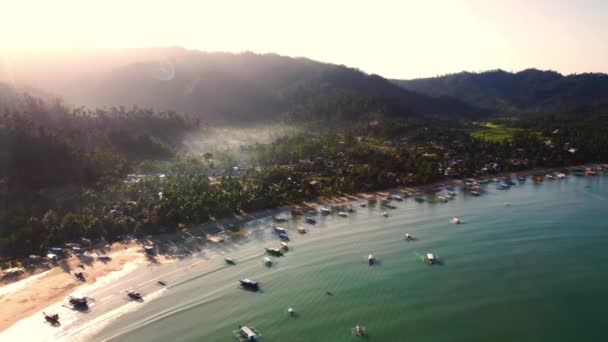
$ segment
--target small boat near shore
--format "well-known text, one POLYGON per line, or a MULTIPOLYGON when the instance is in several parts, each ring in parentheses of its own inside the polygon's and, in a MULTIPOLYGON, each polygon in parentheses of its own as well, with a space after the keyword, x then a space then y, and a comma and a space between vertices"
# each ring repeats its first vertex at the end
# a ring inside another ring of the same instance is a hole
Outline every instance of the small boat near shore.
POLYGON ((59 319, 59 315, 55 313, 56 314, 48 314, 44 312, 43 311, 43 315, 46 322, 53 326, 59 326, 60 324, 59 319))
POLYGON ((369 254, 367 260, 369 265, 373 265, 375 261, 375 257, 371 254, 369 254))
POLYGON ((284 255, 283 251, 281 249, 273 248, 265 248, 266 252, 270 255, 275 256, 279 256, 279 257, 284 255))
POLYGON ((477 191, 472 191, 469 193, 473 196, 477 197, 481 195, 481 193, 477 191))
POLYGON ((264 265, 268 266, 268 267, 272 266, 272 260, 268 257, 264 257, 263 261, 264 265))
POLYGON ((341 211, 337 214, 342 217, 347 217, 349 216, 347 212, 341 211))
POLYGON ((381 214, 382 216, 388 218, 389 214, 387 212, 383 211, 381 214))
POLYGON ((313 225, 317 223, 317 222, 314 218, 310 217, 306 217, 305 220, 305 222, 309 224, 313 224, 313 225))
POLYGON ((383 203, 383 206, 389 209, 393 209, 391 210, 397 209, 397 207, 389 203, 385 203, 384 205, 383 203))
POLYGON ((229 257, 225 257, 224 259, 226 263, 227 264, 231 265, 235 265, 236 264, 235 260, 229 257))
POLYGON ((460 219, 461 218, 456 217, 455 217, 451 219, 451 223, 454 224, 460 224, 464 222, 460 219))
POLYGON ((359 325, 357 325, 351 329, 353 335, 361 337, 367 335, 367 331, 366 327, 359 325))
POLYGON ((259 289, 259 287, 260 283, 256 281, 249 279, 245 278, 247 279, 243 279, 239 280, 241 287, 245 289, 253 290, 255 291, 259 289))
POLYGON ((130 299, 139 300, 141 301, 143 298, 141 293, 137 291, 129 289, 130 290, 126 290, 127 295, 130 299))
POLYGON ((281 233, 285 234, 286 232, 287 231, 283 228, 278 226, 274 226, 273 228, 275 232, 279 234, 281 233))
POLYGON ((255 328, 246 326, 239 326, 238 330, 233 331, 233 337, 237 340, 243 342, 253 342, 257 341, 257 338, 262 336, 261 335, 255 328))
POLYGON ((437 258, 434 254, 430 253, 426 253, 425 257, 424 255, 425 262, 429 264, 429 265, 433 265, 433 264, 437 263, 437 258))
POLYGON ((284 251, 288 251, 289 249, 289 247, 287 243, 285 242, 281 242, 281 246, 284 251))
POLYGON ((332 211, 330 210, 332 209, 326 208, 321 208, 321 210, 320 211, 322 215, 330 215, 332 211))
POLYGON ((290 240, 287 234, 285 233, 279 233, 278 235, 279 239, 283 240, 284 241, 288 241, 290 240))
POLYGON ((288 315, 292 317, 295 316, 295 309, 290 307, 289 309, 288 307, 287 313, 288 311, 288 315))
POLYGON ((300 226, 298 228, 297 226, 297 230, 300 234, 304 234, 306 233, 306 229, 300 226))
POLYGON ((414 236, 409 234, 410 233, 406 233, 404 237, 405 240, 407 241, 411 241, 415 240, 415 237, 414 236))

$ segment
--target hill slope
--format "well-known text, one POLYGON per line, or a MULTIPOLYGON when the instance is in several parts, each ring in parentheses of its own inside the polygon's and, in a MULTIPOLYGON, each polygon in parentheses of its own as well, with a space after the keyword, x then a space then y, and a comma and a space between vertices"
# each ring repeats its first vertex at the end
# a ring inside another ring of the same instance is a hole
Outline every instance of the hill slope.
POLYGON ((338 65, 322 63, 303 58, 292 58, 269 54, 242 53, 238 54, 191 51, 180 48, 161 48, 155 49, 121 50, 82 54, 82 58, 53 59, 47 66, 31 63, 34 68, 11 66, 17 73, 21 82, 60 94, 71 104, 93 106, 129 106, 134 105, 188 113, 205 119, 235 121, 254 121, 272 119, 287 112, 298 119, 331 118, 357 119, 372 113, 382 113, 388 116, 407 117, 415 114, 426 116, 475 116, 483 114, 480 110, 457 100, 445 98, 435 98, 402 89, 380 76, 366 74, 358 70, 338 65), (93 67, 87 68, 82 60, 91 57, 93 67))
POLYGON ((568 109, 585 105, 591 105, 603 102, 608 98, 608 75, 604 74, 592 73, 564 76, 556 72, 533 69, 528 69, 517 73, 511 73, 499 70, 477 73, 465 72, 438 77, 409 80, 393 80, 394 83, 406 89, 434 96, 451 96, 462 100, 470 104, 492 110, 503 112, 536 111, 548 111, 568 109))

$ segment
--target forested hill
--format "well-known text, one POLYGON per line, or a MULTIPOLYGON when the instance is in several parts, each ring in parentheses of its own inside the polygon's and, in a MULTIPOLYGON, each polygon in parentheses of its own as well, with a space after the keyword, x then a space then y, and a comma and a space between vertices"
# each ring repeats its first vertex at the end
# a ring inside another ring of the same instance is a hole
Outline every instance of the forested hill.
POLYGON ((588 73, 565 76, 553 71, 543 71, 535 69, 529 69, 516 73, 512 73, 501 70, 497 70, 479 73, 465 72, 437 77, 408 80, 394 80, 393 82, 403 88, 433 96, 451 96, 462 100, 471 105, 506 113, 527 112, 567 111, 580 106, 590 106, 608 101, 608 75, 599 73, 588 73))
POLYGON ((11 76, 21 82, 60 95, 70 104, 91 107, 133 105, 190 114, 204 119, 243 122, 270 120, 286 115, 298 120, 323 119, 344 119, 355 120, 379 114, 391 117, 472 117, 482 115, 483 111, 455 99, 431 97, 406 90, 377 75, 369 75, 357 70, 343 66, 318 62, 303 58, 293 58, 270 54, 239 53, 211 53, 174 48, 158 49, 112 50, 61 59, 51 59, 47 62, 34 59, 11 65, 11 76), (94 55, 88 64, 82 60, 94 55))

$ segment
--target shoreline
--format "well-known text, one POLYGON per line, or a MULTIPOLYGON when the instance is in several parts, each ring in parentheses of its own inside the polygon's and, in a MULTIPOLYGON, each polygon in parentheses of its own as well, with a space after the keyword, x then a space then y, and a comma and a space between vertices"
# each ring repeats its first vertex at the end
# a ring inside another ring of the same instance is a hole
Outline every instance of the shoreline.
MULTIPOLYGON (((75 255, 67 259, 67 269, 56 266, 42 273, 32 274, 22 278, 15 282, 0 286, 0 304, 4 308, 0 313, 0 337, 19 322, 31 318, 36 319, 40 325, 44 325, 42 317, 35 317, 42 311, 63 301, 69 294, 74 293, 85 287, 101 286, 105 282, 104 278, 116 272, 125 275, 136 270, 144 263, 169 263, 189 258, 195 263, 205 261, 203 257, 192 256, 196 253, 203 253, 206 257, 218 255, 209 249, 207 244, 220 244, 224 240, 218 238, 228 235, 235 237, 247 236, 250 232, 246 227, 247 222, 285 213, 297 205, 288 205, 280 207, 228 217, 195 226, 181 232, 159 234, 142 239, 131 239, 125 242, 113 244, 107 254, 112 257, 111 261, 104 263, 100 261, 92 262, 82 270, 88 278, 86 282, 77 282, 70 271, 78 270, 77 264, 81 262, 75 255), (151 242, 160 249, 158 255, 152 258, 146 258, 140 245, 151 242)), ((330 198, 319 198, 296 206, 306 208, 343 204, 372 197, 394 193, 411 192, 426 193, 435 188, 450 185, 461 185, 469 179, 448 179, 429 184, 406 187, 400 187, 352 195, 346 194, 330 198)), ((543 168, 538 169, 496 174, 489 178, 509 176, 528 176, 536 174, 544 174, 561 170, 566 168, 543 168)), ((93 318, 78 326, 79 331, 94 324, 98 318, 93 318)), ((599 163, 575 166, 567 168, 597 167, 599 163)), ((157 280, 150 276, 149 282, 157 280)), ((109 312, 103 312, 102 317, 109 312)))

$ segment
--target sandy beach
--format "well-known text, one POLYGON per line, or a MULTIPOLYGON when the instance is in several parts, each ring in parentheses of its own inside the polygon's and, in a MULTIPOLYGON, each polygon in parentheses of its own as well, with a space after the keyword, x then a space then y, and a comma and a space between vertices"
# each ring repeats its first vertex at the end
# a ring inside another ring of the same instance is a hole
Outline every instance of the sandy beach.
MULTIPOLYGON (((106 278, 103 283, 111 283, 107 275, 116 274, 112 279, 126 277, 131 273, 137 273, 138 284, 149 284, 172 272, 181 272, 195 264, 203 262, 216 254, 212 246, 222 245, 224 238, 246 239, 248 232, 246 225, 248 221, 285 213, 295 207, 301 209, 330 205, 339 205, 373 197, 405 192, 412 193, 425 193, 442 186, 462 184, 466 180, 454 179, 421 186, 406 187, 376 192, 351 195, 344 195, 329 199, 322 199, 303 203, 297 206, 288 206, 249 214, 245 213, 197 226, 181 232, 150 237, 146 240, 130 240, 111 245, 105 252, 111 259, 105 262, 97 260, 94 254, 87 260, 73 256, 66 260, 59 266, 25 275, 21 279, 0 285, 0 340, 5 337, 3 332, 13 335, 17 330, 8 328, 29 317, 43 325, 42 311, 50 307, 55 307, 69 295, 75 293, 84 288, 98 286, 98 280, 106 278), (134 272, 158 264, 170 264, 179 261, 185 261, 184 265, 163 269, 164 273, 154 272, 134 272), (145 257, 141 244, 153 243, 158 250, 156 257, 145 257), (72 274, 76 271, 82 271, 86 278, 85 282, 77 281, 72 274)), ((93 308, 99 312, 89 318, 79 318, 78 325, 67 326, 61 329, 81 329, 88 326, 86 321, 93 322, 103 320, 104 315, 109 315, 113 308, 108 307, 103 309, 93 308)), ((494 175, 492 177, 544 174, 554 171, 554 169, 541 169, 494 175)))

